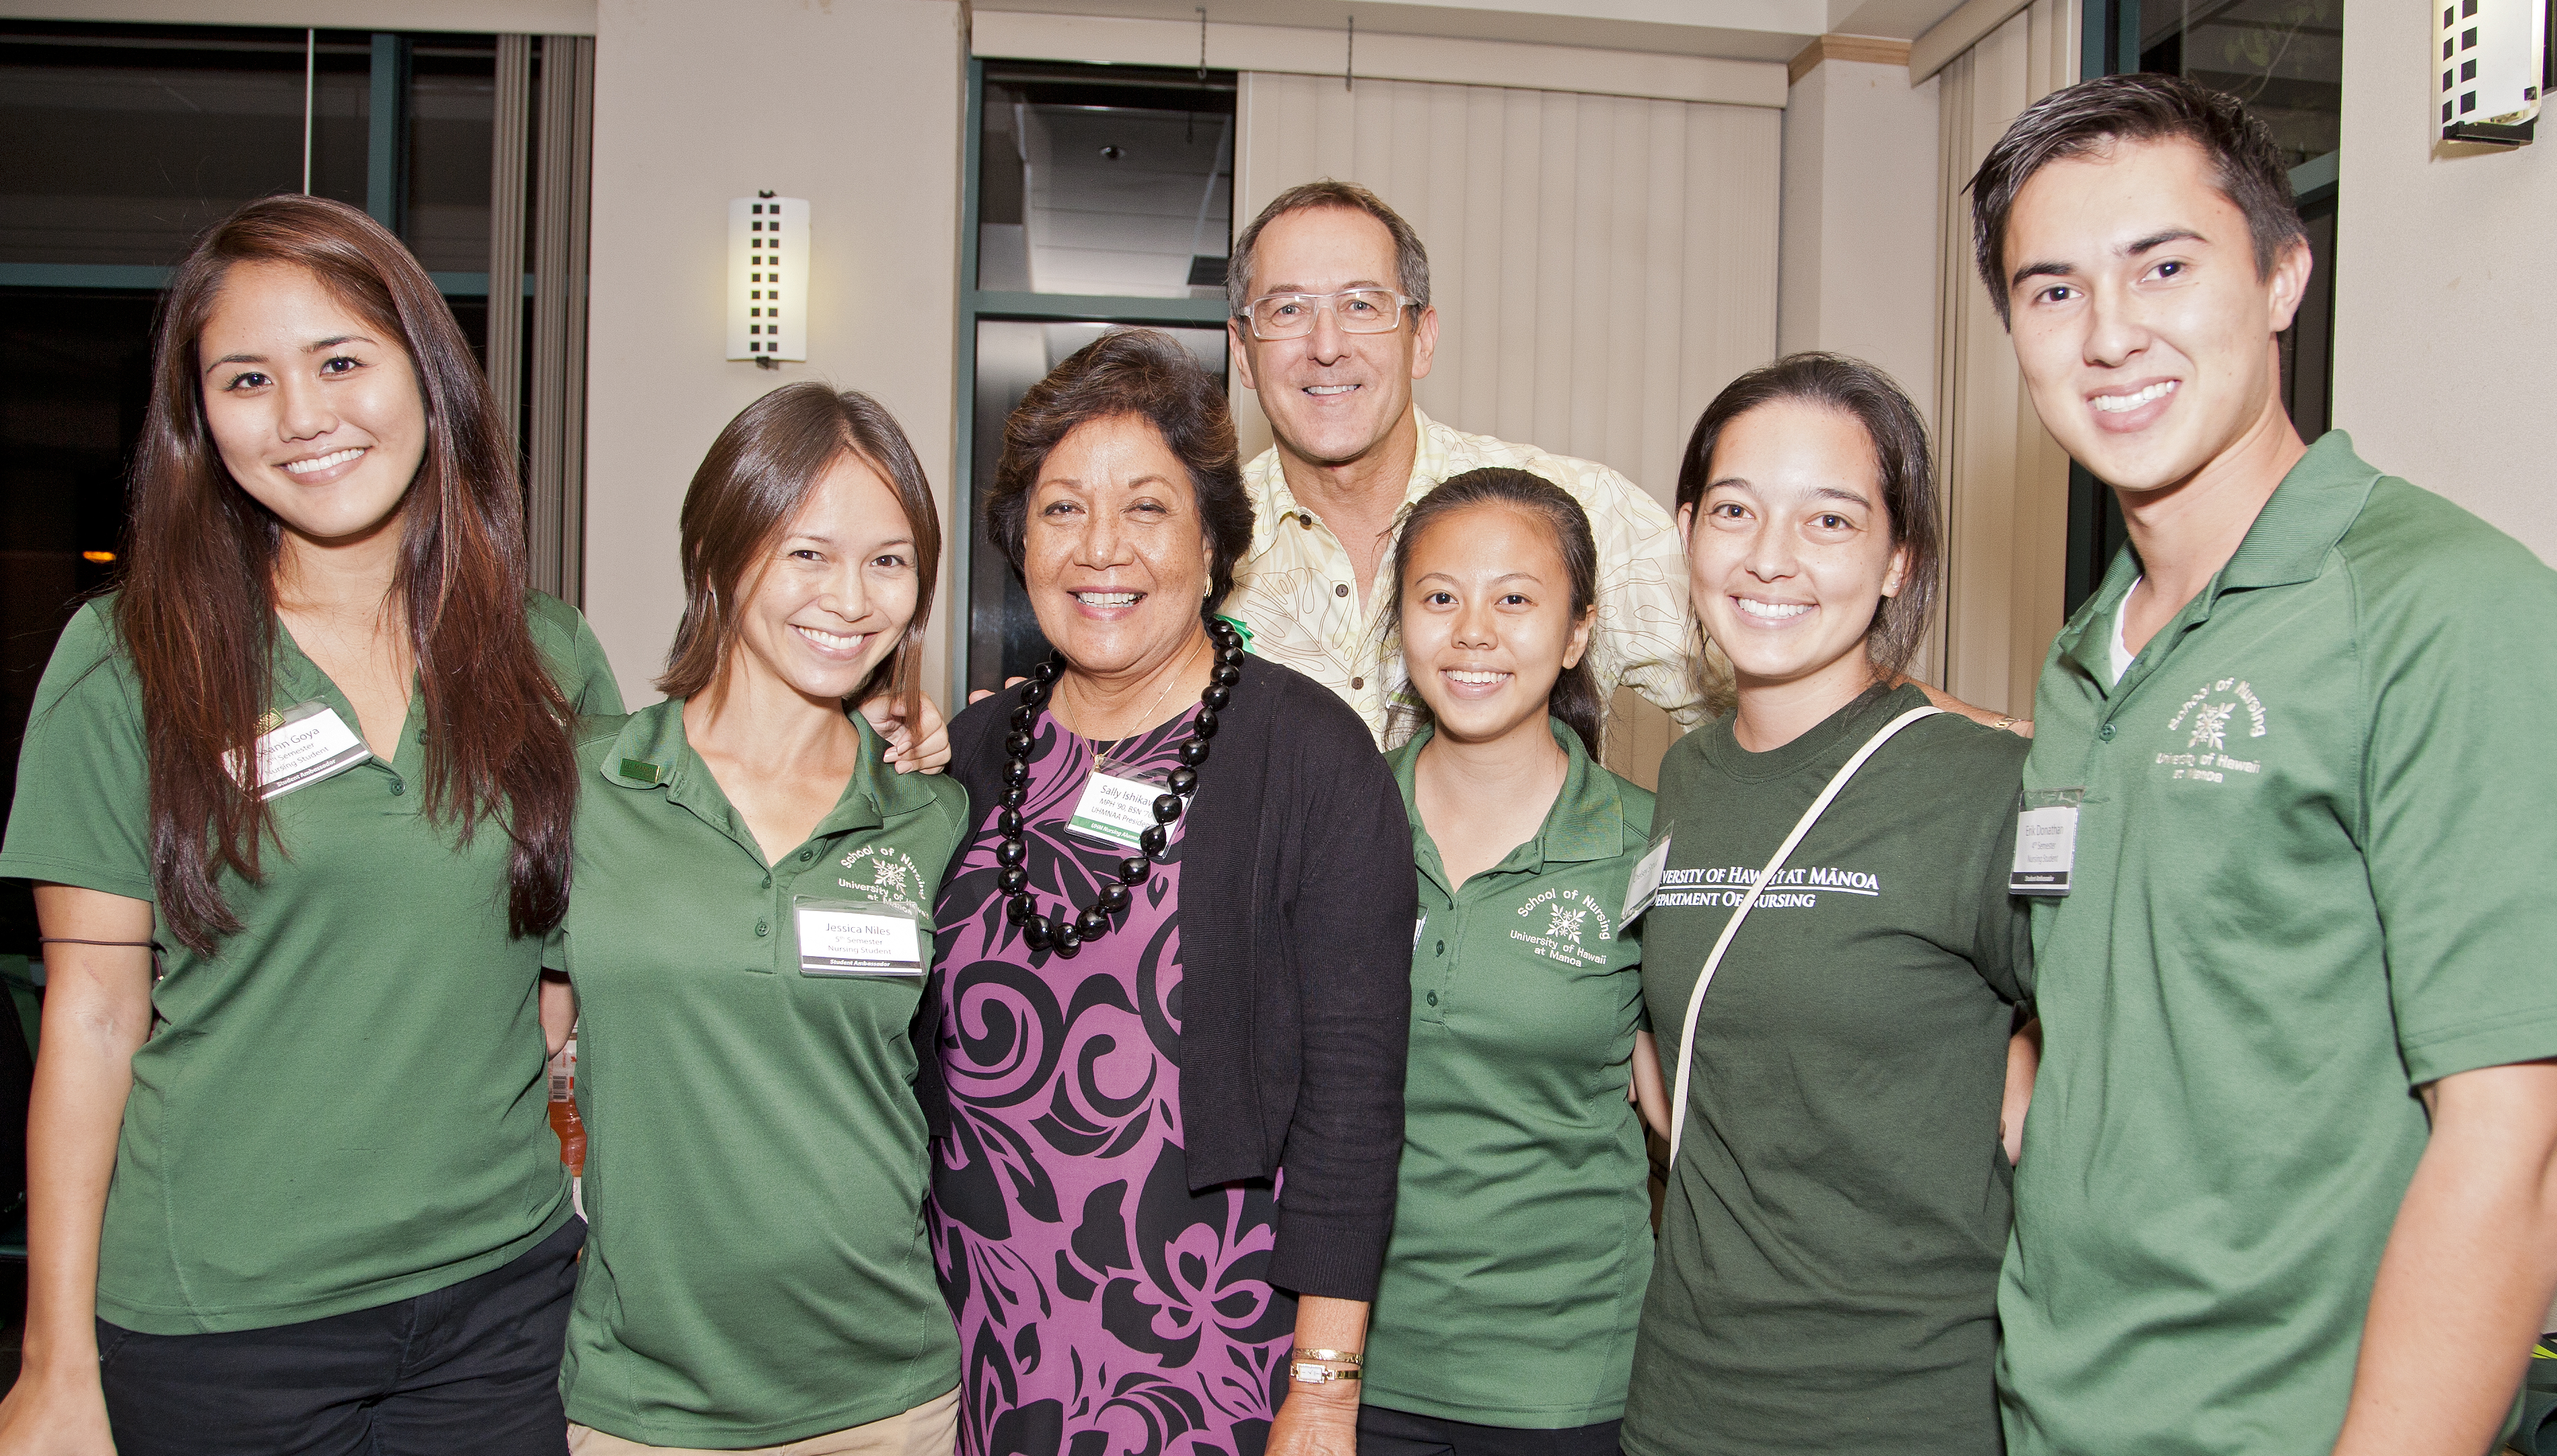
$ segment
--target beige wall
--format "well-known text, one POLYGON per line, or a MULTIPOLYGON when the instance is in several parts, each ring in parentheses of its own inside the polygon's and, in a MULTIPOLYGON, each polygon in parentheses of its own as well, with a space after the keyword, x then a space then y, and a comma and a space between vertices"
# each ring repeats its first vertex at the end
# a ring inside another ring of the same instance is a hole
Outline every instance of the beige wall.
MULTIPOLYGON (((813 378, 874 394, 901 420, 941 497, 949 536, 964 38, 957 0, 605 0, 598 6, 585 607, 631 702, 647 702, 683 601, 676 550, 679 504, 692 471, 720 428, 748 402, 781 383, 813 378), (809 361, 766 371, 725 355, 726 203, 763 189, 810 200, 809 361)), ((934 620, 927 683, 946 703, 947 610, 934 620)), ((945 549, 942 606, 957 600, 945 549)))
POLYGON ((1966 702, 2016 716, 2029 716, 2041 662, 2064 618, 2068 458, 2041 424, 2028 396, 2010 342, 1973 269, 1966 184, 1987 152, 2023 107, 2075 79, 2079 63, 2078 0, 2034 0, 1942 68, 1939 170, 1937 460, 1945 512, 1945 596, 1940 628, 1922 650, 1921 672, 1966 702))
POLYGON ((1906 66, 1826 59, 1793 85, 1783 124, 1783 189, 1779 348, 1785 353, 1817 348, 1854 355, 1884 368, 1932 417, 1936 362, 1938 83, 1932 79, 1912 87, 1906 66))
MULTIPOLYGON (((1715 390, 1774 351, 1780 114, 1773 109, 1497 87, 1363 80, 1345 97, 1337 78, 1249 72, 1244 77, 1235 195, 1238 229, 1282 189, 1326 176, 1370 186, 1409 219, 1430 251, 1432 295, 1443 329, 1432 372, 1414 390, 1421 409, 1453 426, 1607 463, 1669 502, 1685 434, 1715 390)), ((1247 456, 1271 440, 1252 393, 1237 387, 1237 422, 1247 456)))
POLYGON ((2338 208, 2335 420, 2371 463, 2451 497, 2557 563, 2557 398, 2552 398, 2546 352, 2557 330, 2557 300, 2548 275, 2557 237, 2557 117, 2542 116, 2538 143, 2510 151, 2441 145, 2427 9, 2393 0, 2348 0, 2338 208))

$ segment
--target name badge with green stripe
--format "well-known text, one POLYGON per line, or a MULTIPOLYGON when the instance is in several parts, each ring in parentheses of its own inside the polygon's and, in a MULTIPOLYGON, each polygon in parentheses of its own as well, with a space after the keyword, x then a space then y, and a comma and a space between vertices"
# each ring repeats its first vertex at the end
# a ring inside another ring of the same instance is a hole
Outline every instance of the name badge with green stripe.
POLYGON ((1178 798, 1170 794, 1166 773, 1154 770, 1126 770, 1104 759, 1094 768, 1069 820, 1068 832, 1117 848, 1139 849, 1144 831, 1167 820, 1158 811, 1159 801, 1172 797, 1175 819, 1178 812, 1178 798))

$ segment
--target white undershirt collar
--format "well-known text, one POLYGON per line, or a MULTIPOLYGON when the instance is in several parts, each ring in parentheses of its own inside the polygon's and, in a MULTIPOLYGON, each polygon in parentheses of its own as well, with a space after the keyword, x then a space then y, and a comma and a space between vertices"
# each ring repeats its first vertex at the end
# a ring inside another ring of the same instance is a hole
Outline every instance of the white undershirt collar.
POLYGON ((2144 580, 2144 576, 2135 580, 2116 607, 2114 624, 2109 645, 2109 661, 2112 683, 2118 684, 2137 655, 2126 646, 2125 629, 2128 601, 2144 580))

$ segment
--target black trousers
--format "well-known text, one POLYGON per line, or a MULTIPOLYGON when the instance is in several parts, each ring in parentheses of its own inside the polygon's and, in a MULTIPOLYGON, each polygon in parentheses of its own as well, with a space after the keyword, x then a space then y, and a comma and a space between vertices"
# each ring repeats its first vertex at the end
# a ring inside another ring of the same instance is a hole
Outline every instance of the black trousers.
POLYGON ((441 1290, 382 1306, 292 1325, 216 1334, 158 1336, 97 1321, 102 1380, 113 1436, 123 1456, 563 1456, 567 1425, 557 1385, 584 1222, 573 1217, 560 1230, 504 1266, 441 1290))
POLYGON ((1358 1456, 1618 1456, 1621 1419, 1560 1429, 1519 1428, 1467 1423, 1363 1403, 1358 1420, 1358 1456))

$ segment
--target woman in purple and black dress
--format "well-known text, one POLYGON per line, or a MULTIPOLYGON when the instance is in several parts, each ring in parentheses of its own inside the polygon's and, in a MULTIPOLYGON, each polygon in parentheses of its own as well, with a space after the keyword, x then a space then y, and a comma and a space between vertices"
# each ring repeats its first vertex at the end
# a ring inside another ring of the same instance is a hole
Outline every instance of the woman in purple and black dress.
POLYGON ((937 901, 937 964, 917 1028, 924 1106, 936 1132, 929 1228, 964 1354, 960 1450, 967 1456, 1346 1455, 1353 1452, 1363 1333, 1391 1225, 1400 1145, 1414 879, 1401 798, 1360 718, 1317 683, 1246 654, 1240 633, 1212 615, 1253 533, 1223 389, 1164 334, 1129 331, 1088 345, 1031 390, 1009 422, 988 523, 1021 578, 1055 658, 954 722, 952 773, 968 787, 978 821, 937 901))

